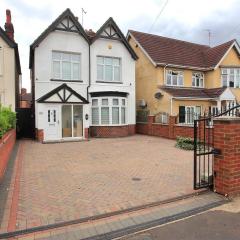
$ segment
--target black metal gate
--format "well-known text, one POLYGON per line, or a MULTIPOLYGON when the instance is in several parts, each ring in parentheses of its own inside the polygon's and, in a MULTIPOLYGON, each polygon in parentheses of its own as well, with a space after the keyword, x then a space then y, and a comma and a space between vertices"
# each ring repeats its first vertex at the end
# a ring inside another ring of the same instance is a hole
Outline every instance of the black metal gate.
POLYGON ((17 118, 17 138, 30 138, 34 139, 35 137, 35 123, 34 116, 33 112, 31 108, 18 108, 17 110, 16 108, 17 118))
POLYGON ((214 154, 219 154, 220 150, 214 148, 214 131, 213 118, 222 116, 229 117, 240 117, 240 105, 234 106, 230 105, 224 108, 223 107, 223 112, 217 113, 214 115, 209 114, 209 116, 194 120, 194 189, 207 188, 211 188, 213 185, 214 176, 213 167, 213 162, 214 154))
POLYGON ((214 150, 213 127, 212 123, 211 118, 201 118, 203 119, 194 120, 194 189, 198 189, 202 188, 211 187, 213 184, 213 158, 214 150))

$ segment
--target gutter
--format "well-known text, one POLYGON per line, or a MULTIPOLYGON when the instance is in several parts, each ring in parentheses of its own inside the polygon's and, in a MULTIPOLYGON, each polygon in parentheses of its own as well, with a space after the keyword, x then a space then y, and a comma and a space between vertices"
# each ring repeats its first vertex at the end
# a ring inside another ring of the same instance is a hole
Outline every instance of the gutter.
POLYGON ((214 70, 214 67, 206 68, 193 67, 191 66, 178 65, 163 63, 156 63, 156 65, 157 67, 162 66, 166 66, 166 65, 170 67, 184 69, 190 69, 194 70, 205 71, 214 70))
POLYGON ((215 98, 201 98, 187 97, 171 97, 174 99, 180 99, 181 101, 181 99, 185 100, 186 98, 186 100, 190 99, 197 100, 212 100, 217 101, 217 99, 215 98))

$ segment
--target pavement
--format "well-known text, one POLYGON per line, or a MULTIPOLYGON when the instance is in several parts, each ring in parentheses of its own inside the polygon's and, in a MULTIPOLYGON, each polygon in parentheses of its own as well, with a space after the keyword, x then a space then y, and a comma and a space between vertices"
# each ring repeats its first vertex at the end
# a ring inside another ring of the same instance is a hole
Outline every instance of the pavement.
POLYGON ((2 214, 0 233, 29 229, 40 226, 45 226, 75 220, 88 219, 95 216, 107 215, 142 206, 194 193, 193 188, 193 153, 175 148, 175 141, 156 137, 137 135, 132 137, 108 139, 93 139, 83 142, 74 142, 51 144, 42 144, 35 141, 25 140, 20 141, 17 155, 12 172, 7 173, 5 178, 12 179, 10 183, 1 185, 2 189, 8 189, 8 195, 6 201, 0 207, 6 210, 2 214))
POLYGON ((145 230, 144 231, 120 238, 122 240, 163 240, 167 239, 176 240, 217 240, 235 240, 240 239, 240 198, 238 197, 229 203, 200 214, 187 218, 168 224, 145 230))
MULTIPOLYGON (((170 222, 187 217, 220 205, 229 202, 223 197, 211 192, 202 192, 201 194, 172 202, 160 204, 155 206, 135 211, 115 215, 77 224, 71 224, 61 227, 25 233, 19 232, 12 235, 0 235, 0 239, 25 240, 66 240, 64 239, 73 240, 107 240, 120 238, 127 235, 170 222)), ((152 236, 148 231, 139 235, 135 234, 123 239, 137 239, 139 238, 145 240, 146 235, 152 236)), ((154 238, 157 239, 172 239, 170 238, 154 238)))

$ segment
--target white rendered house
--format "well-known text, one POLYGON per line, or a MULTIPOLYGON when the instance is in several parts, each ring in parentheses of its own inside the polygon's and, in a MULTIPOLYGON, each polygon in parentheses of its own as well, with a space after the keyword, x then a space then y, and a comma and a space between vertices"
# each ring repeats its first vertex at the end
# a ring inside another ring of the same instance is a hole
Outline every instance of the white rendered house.
POLYGON ((32 90, 34 102, 36 135, 39 140, 44 141, 59 141, 66 140, 87 139, 89 135, 99 137, 108 137, 127 136, 135 133, 135 61, 137 57, 113 19, 109 18, 97 32, 89 31, 85 31, 70 10, 66 9, 33 43, 30 47, 30 64, 32 83, 32 90))

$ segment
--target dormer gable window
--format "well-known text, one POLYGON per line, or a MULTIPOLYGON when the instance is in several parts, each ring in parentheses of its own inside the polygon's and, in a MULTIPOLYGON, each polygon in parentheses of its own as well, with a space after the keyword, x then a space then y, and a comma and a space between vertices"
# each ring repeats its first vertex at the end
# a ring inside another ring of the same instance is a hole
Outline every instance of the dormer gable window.
POLYGON ((183 71, 167 70, 166 75, 166 85, 173 86, 182 86, 184 85, 183 80, 184 80, 183 77, 183 71))
POLYGON ((222 68, 221 71, 222 86, 225 87, 230 87, 239 88, 240 86, 240 68, 222 68))

